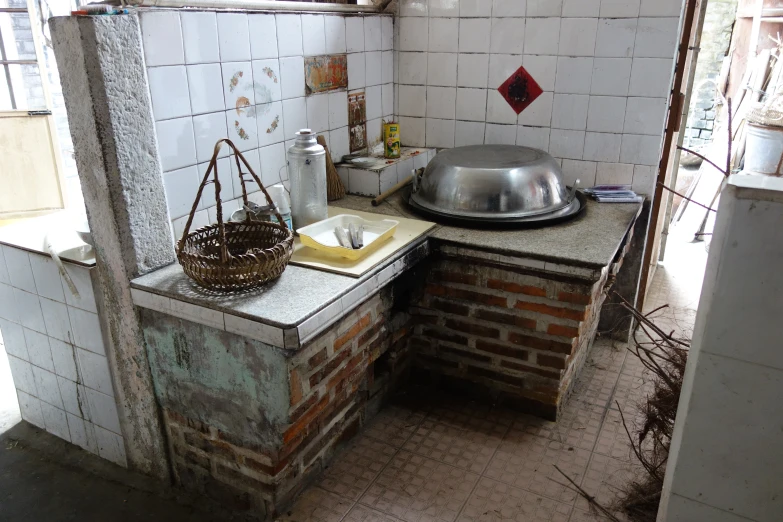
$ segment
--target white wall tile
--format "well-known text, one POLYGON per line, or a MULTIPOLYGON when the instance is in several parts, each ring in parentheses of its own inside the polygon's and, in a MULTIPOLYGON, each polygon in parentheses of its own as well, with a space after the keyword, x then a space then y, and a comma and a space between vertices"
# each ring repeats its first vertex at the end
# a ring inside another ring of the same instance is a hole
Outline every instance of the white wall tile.
POLYGON ((380 194, 380 182, 378 173, 376 172, 357 169, 350 169, 350 192, 361 195, 370 196, 375 196, 380 194))
POLYGON ((491 89, 497 89, 501 85, 515 72, 522 66, 523 60, 521 56, 515 55, 510 55, 492 54, 490 57, 489 66, 488 87, 491 89))
MULTIPOLYGON (((492 25, 489 18, 462 18, 459 22, 459 42, 458 47, 460 53, 487 53, 490 49, 494 24, 494 19, 492 25)), ((511 51, 501 51, 507 53, 511 51)))
POLYGON ((528 0, 527 5, 527 16, 532 17, 537 17, 560 16, 562 12, 562 8, 563 0, 528 0))
POLYGON ((395 51, 382 51, 382 83, 390 83, 394 81, 394 59, 395 51))
POLYGON ((279 59, 257 60, 252 61, 253 82, 253 88, 255 95, 255 104, 263 104, 282 100, 281 77, 279 59))
POLYGON ((283 118, 285 126, 285 132, 286 136, 295 137, 296 132, 308 128, 307 123, 307 114, 306 99, 302 97, 283 101, 283 118))
POLYGON ((526 0, 493 0, 492 5, 492 16, 497 17, 522 17, 526 15, 526 7, 527 3, 526 0))
POLYGON ((381 171, 379 180, 380 182, 380 192, 383 193, 389 190, 395 186, 398 182, 398 165, 394 164, 381 171))
POLYGON ((75 382, 78 378, 76 363, 76 357, 72 345, 65 342, 50 338, 49 341, 52 359, 54 367, 54 373, 75 382))
POLYGON ((66 263, 65 269, 70 276, 79 293, 79 297, 74 296, 63 280, 63 287, 65 296, 65 300, 68 305, 74 306, 88 311, 97 312, 97 310, 92 282, 90 276, 92 270, 67 264, 66 263))
POLYGON ((458 54, 457 79, 457 85, 460 87, 486 88, 488 85, 489 54, 458 54))
POLYGON ((571 94, 590 94, 593 66, 593 58, 581 58, 559 57, 556 81, 555 92, 571 94))
POLYGON ((120 428, 116 405, 114 397, 99 392, 85 387, 85 399, 89 409, 90 419, 96 425, 104 428, 116 433, 120 433, 120 428))
POLYGON ((222 78, 221 66, 217 63, 211 64, 198 64, 186 66, 187 76, 187 82, 191 107, 191 114, 201 114, 223 110, 225 106, 222 78))
POLYGON ((427 107, 426 114, 427 118, 450 119, 455 119, 456 103, 456 88, 437 87, 427 87, 427 107))
POLYGON ((191 111, 187 76, 185 66, 168 66, 149 68, 148 73, 149 84, 154 116, 157 121, 190 115, 191 111))
POLYGON ((330 129, 337 129, 348 125, 348 111, 347 92, 343 91, 328 94, 329 126, 330 129))
POLYGON ((314 56, 326 54, 325 24, 323 15, 309 14, 303 14, 301 17, 302 28, 303 50, 305 56, 314 56))
POLYGON ((329 129, 329 97, 326 93, 306 98, 307 114, 308 127, 315 133, 320 133, 329 129))
POLYGON ((457 65, 458 55, 455 53, 429 53, 427 61, 428 65, 427 80, 427 85, 455 87, 457 83, 457 65))
POLYGON ((31 267, 28 253, 23 250, 2 245, 0 248, 2 248, 11 285, 15 287, 32 293, 36 293, 36 289, 34 277, 31 267))
POLYGON ((326 54, 342 54, 347 52, 346 41, 346 27, 345 18, 341 16, 325 16, 324 21, 326 48, 326 54))
POLYGON ((527 126, 548 127, 551 125, 551 119, 553 108, 554 93, 549 92, 545 92, 538 98, 524 111, 518 116, 518 124, 527 126))
POLYGON ((619 161, 622 138, 622 134, 615 134, 587 132, 585 139, 585 149, 583 154, 583 158, 590 161, 609 162, 615 162, 619 161))
POLYGON ((277 36, 275 16, 271 14, 248 14, 248 22, 250 38, 251 56, 252 59, 265 59, 278 57, 277 36))
POLYGON ((624 132, 630 134, 645 134, 658 136, 662 133, 667 112, 667 100, 662 98, 641 98, 629 97, 625 117, 624 132))
POLYGON ((114 392, 108 362, 106 357, 81 349, 76 349, 82 382, 87 387, 99 391, 107 395, 114 396, 114 392))
POLYGON ((114 433, 104 429, 97 425, 94 427, 96 440, 99 456, 126 468, 127 466, 127 461, 122 437, 114 433))
POLYGON ((30 264, 33 274, 38 295, 44 297, 61 302, 65 302, 60 273, 55 263, 51 258, 40 255, 30 254, 29 259, 30 264))
POLYGON ((369 52, 365 53, 365 85, 370 86, 381 85, 383 82, 383 69, 382 52, 378 51, 376 52, 369 52))
POLYGON ((220 56, 221 62, 230 62, 247 61, 251 59, 249 28, 248 25, 248 15, 244 13, 229 13, 219 12, 217 18, 220 56))
POLYGON ((472 17, 489 17, 492 13, 492 2, 485 0, 460 0, 459 5, 459 14, 461 18, 472 17))
POLYGON ((394 89, 393 84, 389 83, 382 86, 382 110, 385 117, 393 114, 394 110, 394 89))
POLYGON ((449 120, 426 118, 426 147, 449 148, 454 147, 455 137, 455 120, 449 120))
POLYGON ((381 18, 381 33, 382 37, 381 46, 381 50, 385 51, 389 51, 393 50, 394 44, 394 27, 393 18, 389 16, 381 18))
POLYGON ((684 0, 642 0, 641 3, 640 16, 644 17, 648 16, 653 17, 680 17, 684 6, 684 0))
POLYGON ((653 166, 635 165, 634 170, 633 182, 632 189, 638 194, 643 194, 652 195, 654 191, 657 177, 657 172, 653 166))
MULTIPOLYGON (((234 179, 231 172, 231 160, 227 157, 218 159, 216 165, 221 191, 221 199, 224 201, 231 198, 234 193, 233 185, 234 179)), ((206 185, 198 208, 202 210, 208 207, 216 204, 214 182, 206 185)), ((209 162, 205 162, 197 165, 197 182, 200 184, 207 172, 209 166, 209 162)), ((190 200, 184 215, 189 214, 196 196, 194 195, 190 200)), ((210 175, 210 180, 214 180, 214 170, 210 175)))
POLYGON ((629 96, 652 97, 662 98, 667 96, 671 89, 671 78, 673 70, 673 61, 667 59, 645 58, 634 58, 629 89, 629 96))
POLYGON ((181 12, 180 16, 184 45, 185 63, 189 64, 204 63, 216 63, 220 61, 216 12, 181 12))
POLYGON ((595 50, 598 22, 598 18, 564 18, 561 22, 559 49, 558 54, 562 56, 593 56, 595 50))
POLYGON ((551 127, 554 128, 572 130, 586 130, 589 102, 590 97, 586 95, 555 94, 553 107, 551 127))
MULTIPOLYGON (((209 161, 213 155, 215 144, 221 139, 228 137, 228 133, 224 111, 214 113, 206 114, 193 117, 193 127, 196 146, 197 162, 202 162, 209 161)), ((226 157, 229 150, 227 146, 223 146, 218 157, 226 157)))
POLYGON ((29 362, 34 365, 45 369, 49 371, 54 371, 54 367, 52 359, 51 351, 48 337, 41 333, 25 328, 24 335, 29 357, 29 362))
POLYGON ((348 75, 348 86, 349 90, 359 89, 365 87, 366 83, 366 72, 365 53, 353 53, 348 55, 347 59, 348 75))
POLYGON ((569 159, 576 159, 581 160, 583 156, 585 135, 585 131, 580 131, 552 129, 550 135, 550 154, 556 158, 569 159))
POLYGON ((156 132, 158 140, 158 147, 162 168, 164 172, 182 168, 191 165, 195 165, 197 163, 192 122, 190 117, 156 122, 156 132))
POLYGON ((98 449, 94 431, 93 425, 80 417, 68 412, 67 415, 68 426, 72 443, 94 454, 98 455, 98 449))
POLYGON ((572 187, 579 180, 579 187, 591 187, 596 185, 596 174, 597 164, 593 162, 564 159, 562 163, 562 167, 564 176, 567 186, 572 187))
POLYGON ((26 361, 29 359, 22 326, 8 320, 0 318, 0 335, 4 344, 7 353, 26 361))
POLYGON ((53 373, 33 365, 32 370, 36 383, 36 387, 38 391, 37 397, 47 403, 58 408, 63 408, 63 403, 61 397, 56 375, 53 373))
MULTIPOLYGON (((243 193, 242 188, 242 184, 237 167, 237 156, 232 154, 228 159, 231 183, 233 190, 228 197, 237 198, 241 198, 243 193)), ((241 153, 255 174, 260 177, 262 171, 258 153, 259 149, 254 149, 241 153)), ((245 184, 245 189, 250 197, 254 193, 259 191, 258 185, 251 176, 247 167, 241 159, 239 162, 245 184)), ((276 102, 281 111, 282 107, 281 102, 276 102)), ((208 215, 202 219, 208 222, 208 215)))
POLYGON ((68 312, 65 304, 40 297, 39 300, 41 307, 47 332, 50 337, 66 342, 70 342, 70 324, 68 312))
POLYGON ((382 90, 380 85, 376 86, 365 88, 366 98, 366 116, 368 121, 380 118, 384 116, 382 102, 382 90))
POLYGON ((624 125, 627 98, 621 97, 590 96, 590 105, 587 126, 588 131, 621 133, 624 125))
POLYGON ((679 18, 639 18, 635 44, 634 57, 666 58, 671 59, 674 57, 679 37, 679 18))
POLYGON ((45 323, 43 317, 38 296, 15 288, 13 290, 13 302, 18 310, 20 324, 27 328, 34 330, 41 333, 46 333, 45 323))
POLYGON ((429 52, 458 52, 459 22, 459 18, 429 18, 429 30, 428 34, 429 42, 428 48, 429 52))
POLYGON ((276 14, 277 33, 278 43, 278 52, 280 57, 297 56, 303 55, 302 29, 301 18, 299 14, 276 14))
POLYGON ((475 145, 480 145, 484 144, 485 123, 482 121, 456 121, 455 134, 455 147, 475 145))
POLYGON ((70 308, 68 310, 71 322, 71 329, 73 336, 73 343, 77 346, 105 356, 105 348, 101 332, 99 320, 97 314, 80 310, 75 308, 70 308))
POLYGON ((10 278, 4 257, 2 248, 0 246, 0 283, 5 284, 10 284, 10 278))
MULTIPOLYGON (((403 17, 399 19, 400 28, 399 47, 399 51, 428 51, 429 29, 428 19, 423 17, 403 17)), ((348 20, 346 26, 348 30, 348 20)))
POLYGON ((45 430, 45 425, 40 400, 35 397, 24 392, 19 391, 17 394, 21 415, 23 419, 40 428, 45 430))
POLYGON ((145 62, 148 67, 166 65, 177 65, 185 63, 184 58, 183 36, 178 11, 142 11, 139 16, 145 57, 145 62))
POLYGON ((548 152, 549 148, 550 132, 550 128, 546 127, 526 127, 521 125, 517 127, 517 138, 516 145, 536 148, 548 152))
POLYGON ((555 87, 557 63, 557 57, 551 56, 525 55, 523 58, 523 66, 544 91, 554 91, 555 87))
POLYGON ((406 146, 420 147, 424 147, 426 142, 425 137, 425 119, 422 117, 411 117, 401 116, 398 118, 401 128, 405 131, 401 134, 402 144, 406 146))
POLYGON ((525 29, 525 33, 524 52, 527 54, 544 55, 557 55, 559 47, 561 20, 560 18, 537 18, 535 19, 528 19, 525 29))
POLYGON ((284 100, 294 98, 304 97, 305 93, 304 60, 302 56, 292 57, 280 58, 279 62, 280 68, 281 93, 284 100))
POLYGON ((619 18, 615 19, 609 18, 601 18, 599 21, 595 53, 595 57, 614 57, 629 58, 633 56, 637 25, 638 21, 636 18, 619 18))
POLYGON ((460 16, 460 4, 459 0, 429 0, 429 17, 455 17, 460 16))
POLYGON ((164 173, 163 178, 170 218, 178 218, 187 215, 191 209, 197 193, 200 182, 196 165, 164 173))
POLYGON ((330 131, 330 145, 331 143, 330 151, 333 161, 336 163, 341 161, 342 157, 349 154, 349 131, 347 126, 330 131))
POLYGON ((609 96, 626 96, 628 93, 628 88, 630 80, 632 60, 625 58, 595 58, 594 62, 592 75, 591 94, 609 96))
POLYGON ((365 48, 364 50, 368 52, 373 51, 378 51, 382 50, 382 36, 381 19, 377 16, 370 16, 366 17, 363 17, 364 30, 365 48))
POLYGON ((485 144, 494 144, 515 145, 516 142, 517 126, 515 125, 487 124, 485 131, 485 144))
POLYGON ((345 17, 346 42, 347 52, 351 53, 364 52, 365 50, 364 24, 361 17, 345 17))
POLYGON ((15 304, 13 293, 13 288, 9 285, 0 283, 0 318, 19 323, 19 311, 15 304))
MULTIPOLYGON (((426 87, 420 86, 399 85, 399 111, 400 115, 405 116, 424 117, 426 114, 426 104, 427 102, 426 87)), ((420 147, 425 145, 416 145, 420 147)))
POLYGON ((661 136, 646 136, 625 134, 623 137, 620 161, 624 163, 655 166, 659 163, 661 148, 661 136))
MULTIPOLYGON (((490 53, 522 54, 524 49, 525 19, 521 18, 493 18, 491 26, 491 40, 490 53)), ((481 34, 486 36, 486 27, 484 27, 481 34)), ((479 49, 478 52, 486 52, 486 49, 479 49)), ((461 47, 459 51, 470 51, 461 47)), ((468 20, 465 22, 471 22, 474 20, 468 20)))
POLYGON ((286 155, 284 143, 277 143, 272 145, 260 148, 258 152, 261 166, 261 173, 259 174, 265 186, 271 186, 279 183, 283 180, 287 180, 288 178, 286 167, 286 155))
POLYGON ((640 11, 640 4, 641 0, 601 0, 600 17, 605 18, 634 18, 638 16, 640 11))
POLYGON ((225 62, 221 64, 224 91, 225 109, 230 110, 234 110, 251 105, 255 105, 255 91, 253 83, 252 64, 249 60, 244 62, 225 62))
POLYGON ((9 354, 8 360, 15 388, 34 396, 38 394, 35 378, 32 370, 33 366, 28 362, 10 355, 9 354))
POLYGON ((456 111, 456 117, 458 120, 471 121, 480 121, 482 122, 486 120, 486 113, 487 89, 478 89, 460 88, 457 90, 456 111))
POLYGON ((486 121, 490 123, 513 124, 517 122, 518 116, 505 99, 500 94, 497 90, 489 88, 487 92, 487 116, 486 121))
POLYGON ((562 10, 562 17, 589 17, 596 18, 599 16, 601 0, 564 0, 562 10))
POLYGON ((628 185, 632 184, 633 176, 633 165, 613 163, 599 163, 597 171, 596 182, 597 185, 604 185, 608 184, 613 185, 628 185))
POLYGON ((403 84, 418 85, 423 85, 427 83, 428 65, 428 53, 416 52, 399 52, 399 58, 400 68, 399 83, 403 84))

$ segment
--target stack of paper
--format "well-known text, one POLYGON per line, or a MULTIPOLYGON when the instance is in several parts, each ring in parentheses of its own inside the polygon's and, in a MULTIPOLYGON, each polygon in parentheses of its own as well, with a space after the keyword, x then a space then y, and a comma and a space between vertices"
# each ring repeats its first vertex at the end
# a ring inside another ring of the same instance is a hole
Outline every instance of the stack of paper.
POLYGON ((593 197, 596 201, 606 203, 635 203, 643 201, 643 197, 636 194, 632 189, 632 185, 600 185, 583 191, 593 197))

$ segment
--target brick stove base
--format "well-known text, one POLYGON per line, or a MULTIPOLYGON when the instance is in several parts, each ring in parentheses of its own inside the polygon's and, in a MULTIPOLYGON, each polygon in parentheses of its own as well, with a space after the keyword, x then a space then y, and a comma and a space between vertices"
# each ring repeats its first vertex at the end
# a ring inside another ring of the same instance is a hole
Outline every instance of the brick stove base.
POLYGON ((417 370, 422 370, 447 386, 488 396, 549 419, 555 420, 586 357, 595 335, 610 276, 620 265, 620 255, 613 269, 606 269, 597 281, 507 266, 468 255, 450 255, 440 252, 431 261, 423 291, 411 311, 415 324, 414 334, 410 342, 417 370))

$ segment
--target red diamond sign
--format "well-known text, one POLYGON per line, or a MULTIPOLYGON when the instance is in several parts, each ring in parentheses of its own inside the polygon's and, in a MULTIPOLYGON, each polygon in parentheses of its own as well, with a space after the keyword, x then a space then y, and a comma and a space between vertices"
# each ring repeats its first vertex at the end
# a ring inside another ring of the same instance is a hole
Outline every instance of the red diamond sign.
POLYGON ((543 92, 541 87, 522 66, 516 71, 498 88, 499 92, 517 114, 519 114, 523 111, 539 97, 543 92))

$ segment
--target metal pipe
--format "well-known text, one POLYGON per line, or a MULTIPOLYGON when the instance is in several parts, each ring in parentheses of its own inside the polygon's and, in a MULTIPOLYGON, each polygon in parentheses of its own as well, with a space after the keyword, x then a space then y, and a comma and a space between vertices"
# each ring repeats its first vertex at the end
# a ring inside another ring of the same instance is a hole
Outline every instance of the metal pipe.
MULTIPOLYGON (((319 3, 309 3, 286 1, 262 0, 129 0, 124 4, 139 7, 157 7, 180 8, 187 7, 209 9, 231 9, 312 12, 360 13, 377 14, 381 11, 378 7, 371 5, 354 5, 319 3)), ((120 0, 112 0, 108 3, 114 5, 121 5, 120 0)))

